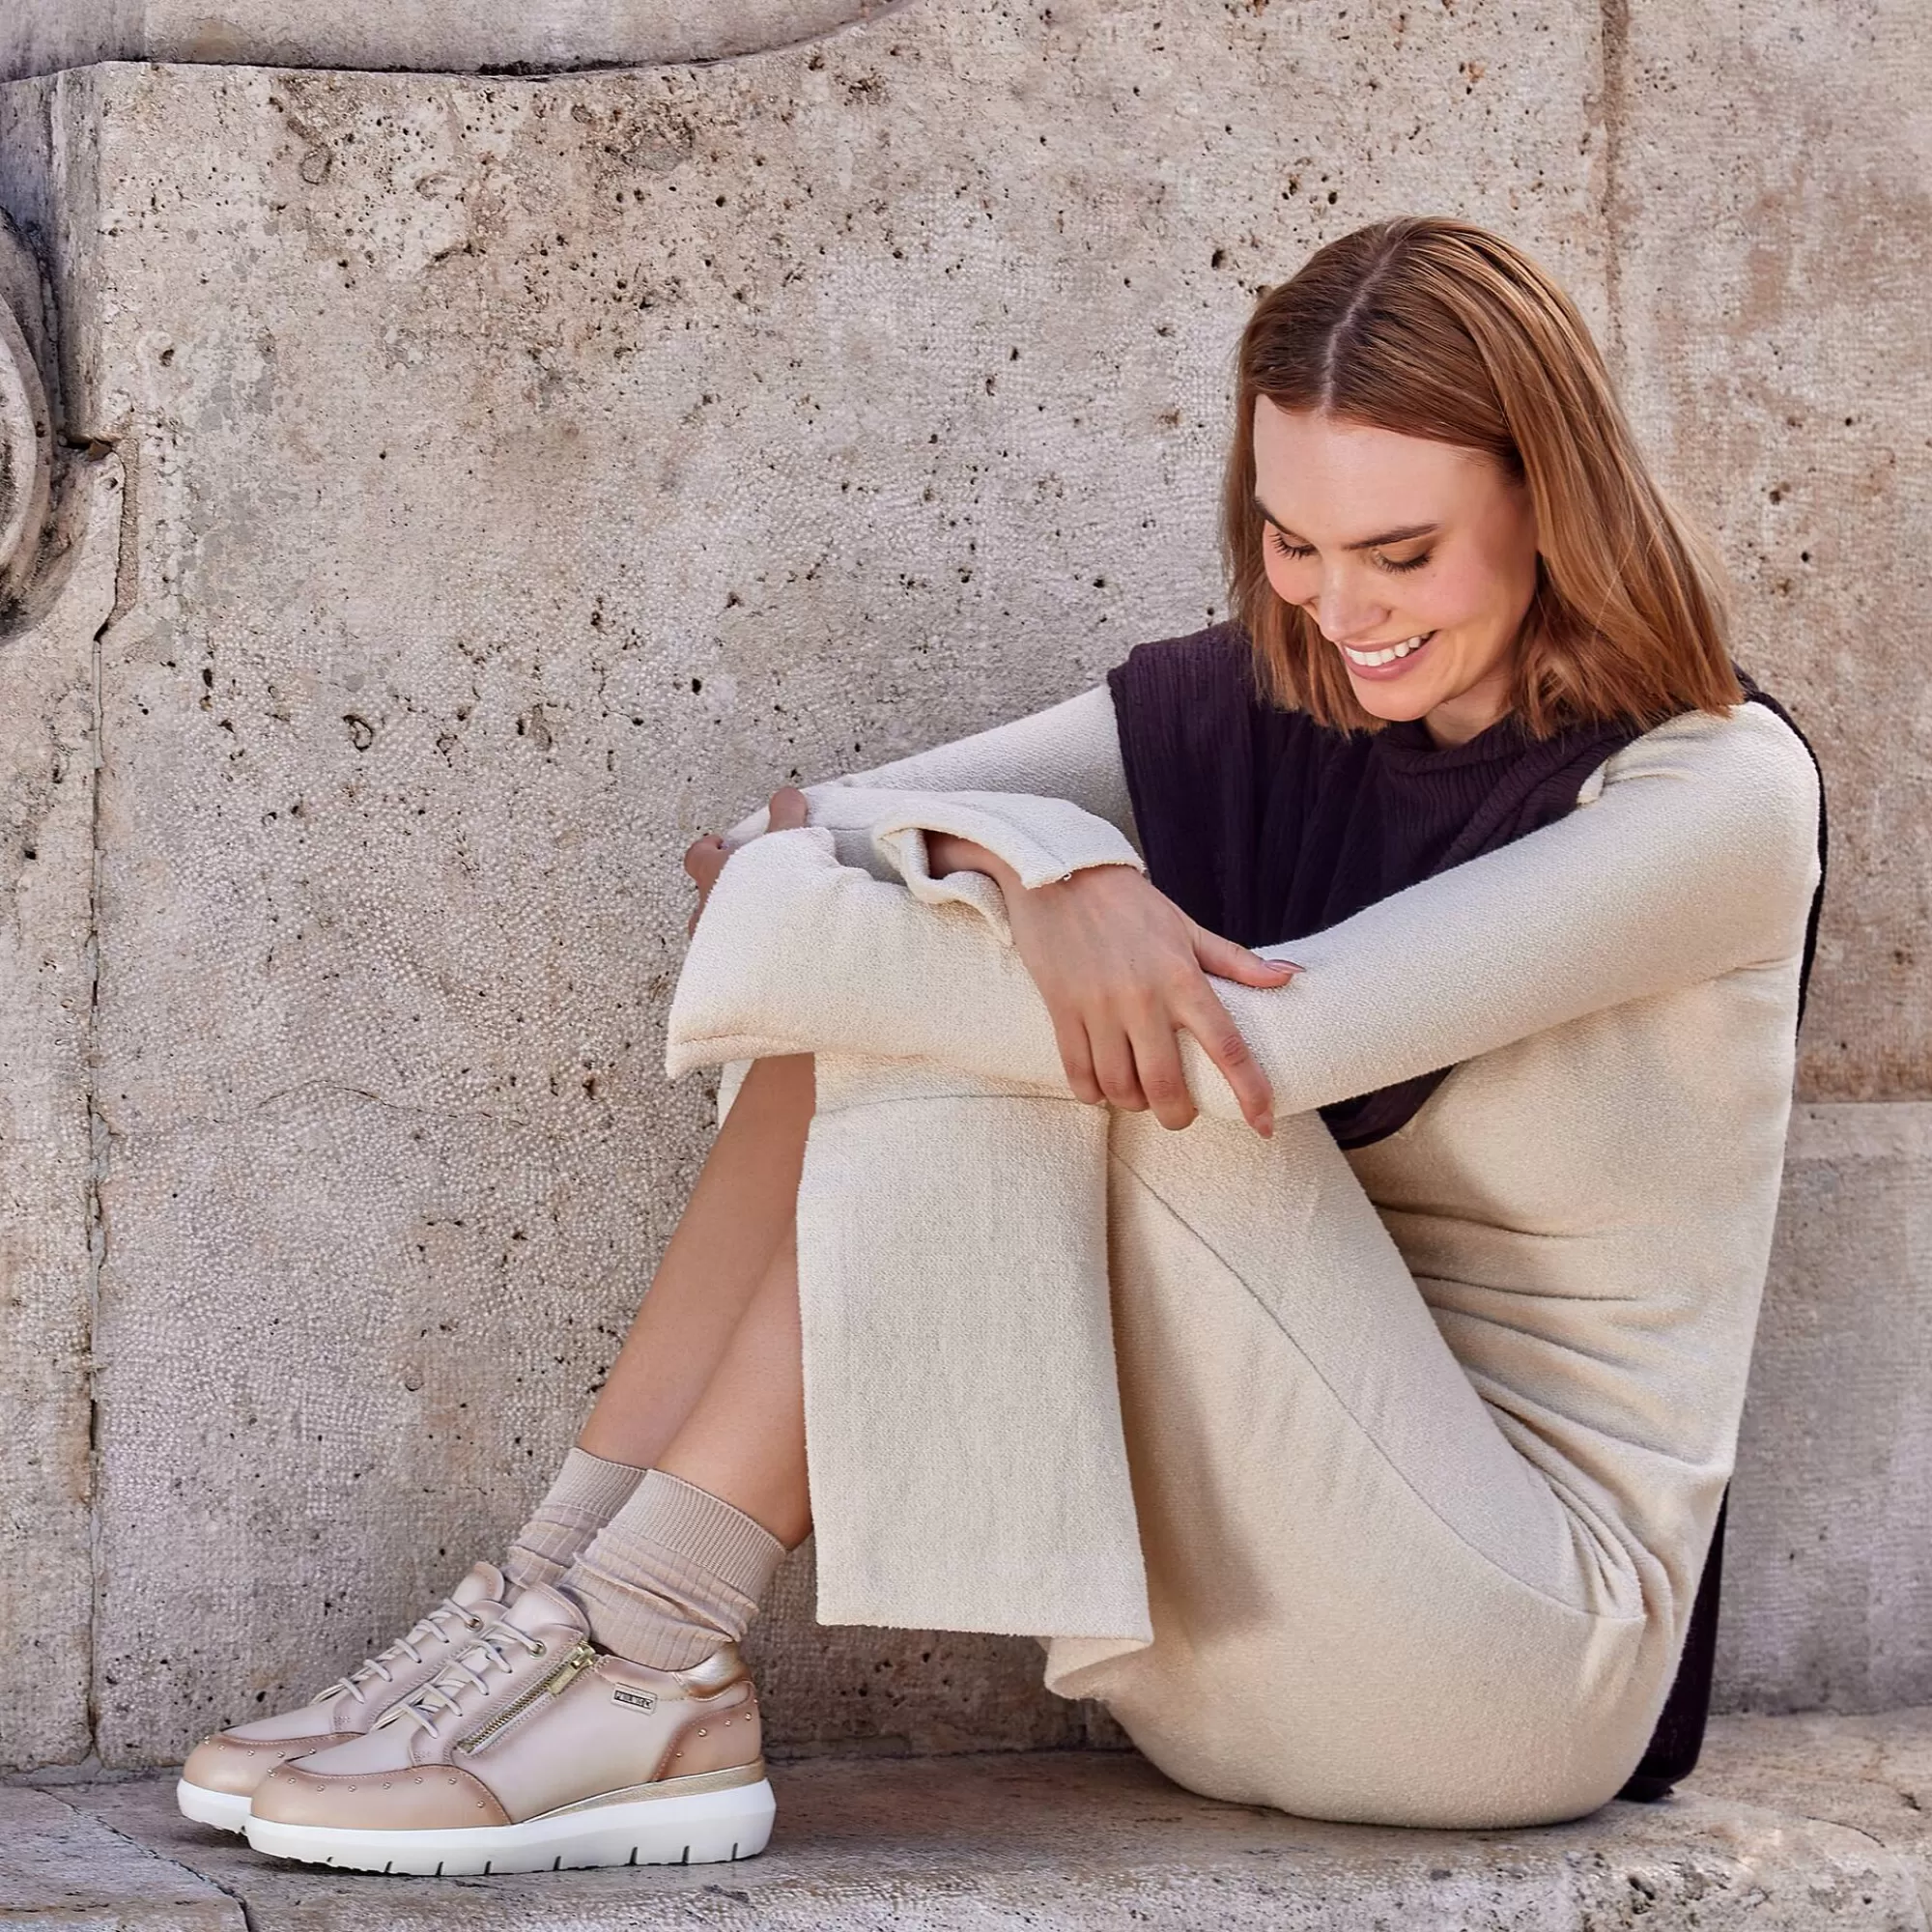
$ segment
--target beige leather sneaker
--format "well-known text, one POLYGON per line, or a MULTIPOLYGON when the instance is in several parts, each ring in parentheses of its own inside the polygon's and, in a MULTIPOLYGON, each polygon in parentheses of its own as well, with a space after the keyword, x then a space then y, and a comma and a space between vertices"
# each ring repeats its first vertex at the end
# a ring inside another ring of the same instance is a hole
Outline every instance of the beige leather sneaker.
POLYGON ((208 1738, 188 1756, 177 1788, 178 1808, 190 1820, 240 1833, 245 1824, 251 1796, 264 1777, 283 1762, 347 1742, 367 1732, 382 1714, 427 1685, 490 1622, 501 1614, 510 1586, 493 1564, 477 1563, 452 1594, 400 1638, 298 1709, 240 1725, 208 1738))
POLYGON ((273 1770, 255 1791, 245 1830, 256 1851, 353 1870, 423 1874, 497 1873, 646 1863, 698 1863, 749 1858, 765 1848, 776 1806, 765 1773, 756 1695, 739 1653, 728 1643, 692 1669, 674 1673, 634 1665, 593 1646, 579 1605, 557 1590, 536 1585, 518 1594, 506 1611, 422 1690, 393 1707, 364 1736, 273 1770))

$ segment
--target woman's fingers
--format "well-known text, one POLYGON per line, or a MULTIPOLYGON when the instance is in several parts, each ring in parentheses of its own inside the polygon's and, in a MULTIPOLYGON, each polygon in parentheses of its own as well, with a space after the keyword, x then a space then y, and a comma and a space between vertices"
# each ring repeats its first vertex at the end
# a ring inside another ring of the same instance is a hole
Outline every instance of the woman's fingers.
POLYGON ((1270 1085, 1231 1015, 1204 980, 1197 997, 1190 998, 1179 1023, 1191 1034, 1226 1079, 1247 1122, 1265 1138, 1273 1133, 1273 1098, 1270 1085))
POLYGON ((1185 1081, 1172 1014, 1155 1010, 1131 1035, 1139 1086, 1157 1121, 1166 1128, 1177 1130, 1188 1126, 1198 1114, 1185 1081))
POLYGON ((698 887, 698 901, 687 921, 687 938, 694 936, 710 893, 728 857, 723 838, 716 834, 706 834, 686 849, 682 867, 698 887))
POLYGON ((724 867, 727 855, 722 836, 707 833, 687 848, 683 860, 683 867, 702 891, 708 891, 724 867))
POLYGON ((1116 1020, 1096 1026, 1091 1017, 1086 1028, 1096 1081, 1105 1099, 1124 1111, 1144 1111, 1149 1104, 1136 1072, 1136 1058, 1132 1041, 1116 1020))
MULTIPOLYGON (((687 937, 694 935, 710 893, 730 855, 721 835, 705 834, 685 850, 682 867, 698 887, 698 902, 687 921, 687 937)), ((800 787, 786 785, 770 795, 767 830, 774 831, 797 829, 808 824, 809 801, 800 787)))
POLYGON ((1106 1098, 1095 1074, 1086 1028, 1077 1014, 1065 1014, 1050 1009, 1058 1048, 1070 1090, 1077 1099, 1090 1104, 1099 1104, 1106 1098))
POLYGON ((1252 986, 1265 989, 1280 986, 1302 969, 1292 962, 1267 959, 1198 925, 1194 925, 1194 951, 1204 971, 1252 986))
POLYGON ((773 793, 769 805, 768 830, 775 832, 804 827, 808 821, 809 800, 799 787, 787 785, 773 793))
POLYGON ((1013 890, 1007 895, 1015 946, 1045 1000, 1070 1092, 1089 1103, 1104 1101, 1126 1111, 1151 1111, 1166 1128, 1181 1129, 1198 1118, 1198 1105, 1187 1086, 1179 1032, 1192 1033, 1230 1086, 1247 1122, 1264 1136, 1273 1132, 1273 1104, 1268 1083, 1207 976, 1210 972, 1264 990, 1284 986, 1301 968, 1265 959, 1198 925, 1140 875, 1101 867, 1033 891, 1013 890))

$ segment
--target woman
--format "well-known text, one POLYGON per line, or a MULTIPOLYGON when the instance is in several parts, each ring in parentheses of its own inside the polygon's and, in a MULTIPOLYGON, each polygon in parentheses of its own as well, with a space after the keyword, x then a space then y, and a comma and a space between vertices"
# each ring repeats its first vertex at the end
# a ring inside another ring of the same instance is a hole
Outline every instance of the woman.
POLYGON ((1625 1785, 1669 1691, 1730 1468, 1775 1210, 1821 825, 1815 767, 1791 725, 1739 683, 1708 567, 1640 464, 1584 324, 1536 264, 1465 223, 1403 218, 1333 242, 1260 302, 1243 335, 1224 513, 1235 623, 1135 650, 1103 686, 996 730, 801 794, 686 856, 702 896, 669 1022, 671 1069, 727 1062, 727 1118, 637 1322, 579 1443, 501 1570, 484 1563, 407 1636, 302 1710, 209 1739, 185 1768, 183 1807, 282 1855, 372 1869, 467 1871, 748 1856, 770 1830, 754 1693, 735 1647, 782 1551, 817 1528, 821 1618, 1038 1634, 1052 1689, 1103 1699, 1155 1764, 1204 1793, 1358 1822, 1502 1827, 1580 1816, 1625 1785))

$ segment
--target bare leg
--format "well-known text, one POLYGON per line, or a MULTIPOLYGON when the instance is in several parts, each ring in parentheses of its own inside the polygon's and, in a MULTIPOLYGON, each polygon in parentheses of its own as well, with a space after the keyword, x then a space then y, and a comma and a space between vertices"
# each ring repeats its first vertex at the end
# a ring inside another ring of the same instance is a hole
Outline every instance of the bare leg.
POLYGON ((790 1548, 802 1542, 811 1528, 807 1479, 801 1338, 795 1240, 786 1237, 742 1316, 712 1377, 670 1443, 658 1457, 657 1467, 730 1503, 790 1548))
MULTIPOLYGON (((806 1054, 756 1062, 734 1101, 621 1350, 578 1440, 589 1454, 635 1467, 657 1466, 729 1355, 739 1352, 737 1330, 755 1300, 781 1304, 788 1290, 767 1280, 781 1256, 780 1282, 789 1283, 790 1312, 780 1321, 769 1306, 747 1337, 734 1374, 745 1376, 789 1334, 792 1381, 798 1378, 795 1265, 791 1259, 797 1188, 813 1103, 812 1060, 806 1054)), ((749 1435, 759 1431, 762 1403, 741 1412, 737 1426, 749 1435)), ((759 1509, 729 1495, 725 1497, 763 1521, 759 1509)), ((678 1471, 701 1487, 714 1487, 694 1471, 678 1471)), ((711 1432, 721 1427, 722 1411, 712 1404, 711 1432)))

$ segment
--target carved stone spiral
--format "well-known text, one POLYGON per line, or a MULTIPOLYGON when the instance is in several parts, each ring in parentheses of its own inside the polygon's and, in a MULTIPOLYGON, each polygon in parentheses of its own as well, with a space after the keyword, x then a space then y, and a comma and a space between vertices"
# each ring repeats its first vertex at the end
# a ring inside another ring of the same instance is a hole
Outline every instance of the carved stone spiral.
POLYGON ((38 262, 11 225, 0 218, 0 614, 17 599, 32 577, 48 523, 53 481, 54 444, 52 417, 37 346, 43 348, 42 284, 38 262))

